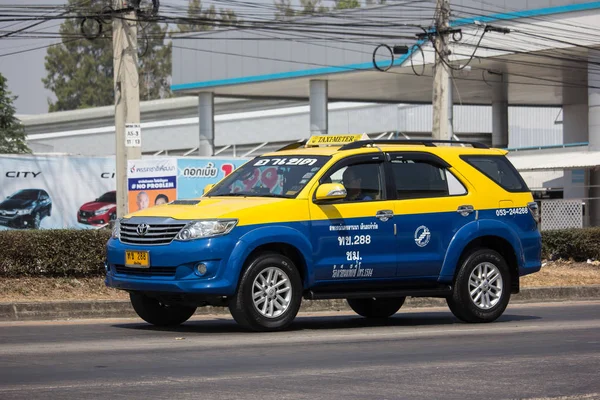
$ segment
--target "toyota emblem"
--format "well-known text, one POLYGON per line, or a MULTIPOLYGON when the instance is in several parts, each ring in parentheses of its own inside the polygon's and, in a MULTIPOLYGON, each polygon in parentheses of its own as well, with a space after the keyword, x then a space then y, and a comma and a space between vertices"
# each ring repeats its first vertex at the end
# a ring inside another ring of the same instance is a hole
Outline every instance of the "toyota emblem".
POLYGON ((139 224, 136 228, 136 231, 139 236, 144 236, 148 231, 150 227, 148 224, 145 223, 141 223, 143 224, 139 224))

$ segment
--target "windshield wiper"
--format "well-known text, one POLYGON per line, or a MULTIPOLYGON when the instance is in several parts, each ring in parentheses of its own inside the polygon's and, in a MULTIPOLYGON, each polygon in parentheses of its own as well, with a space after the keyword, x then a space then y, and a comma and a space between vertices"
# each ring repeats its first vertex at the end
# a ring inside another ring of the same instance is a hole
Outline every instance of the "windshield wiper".
POLYGON ((289 198, 288 196, 276 194, 264 193, 266 194, 250 193, 237 192, 233 193, 228 193, 209 196, 208 197, 232 196, 256 197, 265 197, 284 198, 289 198))
POLYGON ((233 192, 235 193, 229 193, 219 194, 208 196, 209 197, 213 197, 230 196, 249 196, 249 194, 247 193, 237 192, 233 192))
POLYGON ((255 194, 257 195, 252 195, 252 197, 266 197, 283 198, 289 198, 288 196, 276 194, 255 194))

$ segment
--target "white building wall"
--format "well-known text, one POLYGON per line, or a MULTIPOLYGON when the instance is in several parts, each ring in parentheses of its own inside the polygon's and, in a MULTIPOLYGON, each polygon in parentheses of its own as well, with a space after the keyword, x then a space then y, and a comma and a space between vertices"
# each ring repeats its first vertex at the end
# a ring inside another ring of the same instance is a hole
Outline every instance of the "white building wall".
MULTIPOLYGON (((215 115, 215 146, 220 147, 230 145, 253 146, 266 142, 288 142, 309 137, 309 106, 291 107, 215 115)), ((431 105, 366 104, 362 103, 330 103, 329 108, 329 133, 372 133, 397 131, 418 137, 426 137, 431 130, 431 105)), ((114 155, 114 126, 103 127, 30 135, 28 141, 34 150, 40 152, 56 152, 87 155, 114 155)), ((559 110, 555 108, 518 108, 510 107, 509 112, 510 134, 509 147, 541 146, 562 143, 562 126, 553 124, 559 110)), ((198 147, 198 115, 177 118, 146 122, 142 121, 142 151, 147 154, 162 151, 185 151, 198 147)), ((488 142, 491 130, 491 107, 479 106, 455 106, 454 119, 454 131, 461 140, 477 140, 488 142)), ((81 121, 77 126, 86 127, 85 121, 81 121)), ((35 126, 38 132, 42 128, 35 126)))

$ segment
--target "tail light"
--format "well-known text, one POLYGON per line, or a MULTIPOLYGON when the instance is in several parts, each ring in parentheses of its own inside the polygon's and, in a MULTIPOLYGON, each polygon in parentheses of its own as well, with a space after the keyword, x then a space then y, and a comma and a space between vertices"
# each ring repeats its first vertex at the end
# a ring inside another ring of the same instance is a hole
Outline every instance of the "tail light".
POLYGON ((541 215, 538 203, 536 202, 529 202, 527 205, 530 211, 538 226, 539 227, 541 223, 541 215))

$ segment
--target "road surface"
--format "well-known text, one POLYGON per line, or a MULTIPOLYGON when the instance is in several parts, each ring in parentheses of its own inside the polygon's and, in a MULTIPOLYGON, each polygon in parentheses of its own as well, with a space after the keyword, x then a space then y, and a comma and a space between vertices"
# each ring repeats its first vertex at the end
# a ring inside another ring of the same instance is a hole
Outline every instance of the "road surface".
POLYGON ((600 301, 586 302, 510 305, 501 319, 491 324, 464 324, 455 319, 447 308, 401 310, 395 317, 383 322, 373 322, 349 313, 325 313, 299 316, 290 331, 275 333, 249 333, 241 330, 229 317, 197 317, 176 329, 158 329, 134 319, 124 319, 48 322, 18 322, 0 323, 0 399, 272 399, 538 399, 564 396, 569 399, 600 399, 600 301))

